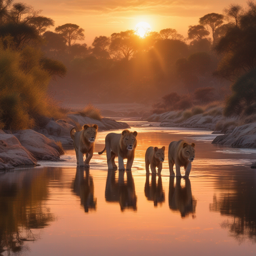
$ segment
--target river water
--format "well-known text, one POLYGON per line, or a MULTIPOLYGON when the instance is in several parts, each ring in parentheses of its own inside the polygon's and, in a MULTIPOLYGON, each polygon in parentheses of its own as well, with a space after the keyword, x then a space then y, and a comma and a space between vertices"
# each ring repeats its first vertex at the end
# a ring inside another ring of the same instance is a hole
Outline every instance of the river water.
MULTIPOLYGON (((255 160, 256 150, 223 148, 210 144, 215 135, 208 131, 192 129, 149 127, 132 127, 138 134, 138 144, 132 172, 107 172, 106 155, 94 154, 89 172, 77 167, 74 150, 68 150, 60 162, 40 162, 40 167, 25 169, 17 169, 13 171, 0 173, 0 255, 115 255, 203 255, 256 255, 256 171, 250 168, 250 164, 255 160), (145 175, 144 154, 148 146, 168 146, 171 141, 183 139, 196 144, 196 155, 189 179, 181 178, 170 178, 166 154, 161 176, 145 175)), ((103 150, 104 138, 108 132, 99 132, 95 151, 103 150)))

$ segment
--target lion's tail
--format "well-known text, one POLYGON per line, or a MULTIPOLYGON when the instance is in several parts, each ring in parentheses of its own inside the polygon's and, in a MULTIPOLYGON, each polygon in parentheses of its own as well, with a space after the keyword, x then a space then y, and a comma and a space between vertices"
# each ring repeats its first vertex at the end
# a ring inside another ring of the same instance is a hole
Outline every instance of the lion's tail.
POLYGON ((104 147, 104 149, 100 152, 98 152, 99 155, 103 154, 106 149, 106 147, 104 147))
POLYGON ((75 134, 77 132, 75 128, 72 128, 70 131, 70 135, 73 140, 74 140, 75 134))

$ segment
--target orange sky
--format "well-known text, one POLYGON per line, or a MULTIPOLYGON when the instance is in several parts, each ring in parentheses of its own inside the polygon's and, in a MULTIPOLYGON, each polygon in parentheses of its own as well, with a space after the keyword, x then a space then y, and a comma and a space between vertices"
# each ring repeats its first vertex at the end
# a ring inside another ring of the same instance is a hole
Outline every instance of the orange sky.
POLYGON ((41 15, 52 18, 55 22, 56 26, 68 23, 74 23, 85 29, 86 42, 89 46, 95 37, 102 35, 109 36, 113 33, 133 29, 138 22, 143 21, 148 22, 151 26, 153 31, 158 31, 165 28, 175 28, 180 33, 186 36, 189 25, 197 25, 199 18, 208 13, 215 12, 222 13, 224 8, 228 7, 231 4, 241 4, 245 5, 247 1, 235 0, 214 0, 216 1, 203 0, 128 0, 43 0, 37 1, 33 0, 24 0, 23 2, 31 6, 36 10, 42 10, 41 15))

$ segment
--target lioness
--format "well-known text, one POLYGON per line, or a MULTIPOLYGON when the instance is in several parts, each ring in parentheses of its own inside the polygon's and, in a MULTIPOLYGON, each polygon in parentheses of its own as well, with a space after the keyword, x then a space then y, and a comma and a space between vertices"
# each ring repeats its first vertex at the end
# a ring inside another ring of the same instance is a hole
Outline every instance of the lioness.
POLYGON ((137 131, 131 132, 128 130, 124 130, 121 134, 111 133, 107 134, 106 138, 105 139, 105 147, 102 152, 98 152, 98 154, 102 154, 106 149, 107 157, 108 170, 109 169, 117 168, 117 167, 114 160, 117 155, 118 157, 118 162, 119 170, 124 170, 124 164, 123 159, 127 158, 127 162, 126 169, 129 170, 132 168, 133 160, 134 162, 134 157, 135 149, 137 145, 137 139, 136 141, 137 131))
POLYGON ((162 164, 164 161, 164 154, 165 148, 163 145, 163 147, 159 149, 158 147, 149 147, 146 151, 145 156, 145 160, 146 172, 149 173, 149 166, 150 164, 151 171, 152 173, 156 173, 156 167, 158 167, 158 172, 160 175, 162 168, 162 164))
POLYGON ((195 149, 194 151, 195 144, 193 143, 190 145, 181 139, 180 141, 174 141, 170 143, 169 148, 168 156, 169 164, 170 175, 174 175, 173 166, 175 163, 176 169, 176 176, 181 176, 180 167, 184 165, 185 172, 185 176, 189 176, 191 169, 191 162, 194 160, 195 156, 195 149))
POLYGON ((84 166, 89 167, 89 163, 93 155, 94 148, 94 144, 97 134, 98 130, 98 126, 95 124, 91 126, 87 124, 85 124, 82 129, 82 130, 77 132, 75 128, 71 129, 70 134, 70 135, 74 142, 74 146, 76 153, 77 162, 77 166, 84 166), (84 164, 83 161, 83 155, 86 154, 86 158, 84 164))

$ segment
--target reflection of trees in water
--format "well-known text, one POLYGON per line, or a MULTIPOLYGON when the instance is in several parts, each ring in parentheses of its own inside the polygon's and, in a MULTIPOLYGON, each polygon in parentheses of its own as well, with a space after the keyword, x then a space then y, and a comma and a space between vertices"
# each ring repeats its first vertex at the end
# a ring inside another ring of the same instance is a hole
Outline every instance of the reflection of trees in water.
POLYGON ((154 202, 154 206, 157 207, 158 203, 160 203, 160 206, 165 200, 165 194, 163 190, 162 183, 162 178, 160 174, 158 177, 158 183, 156 180, 156 174, 152 174, 151 177, 151 184, 150 181, 150 176, 148 172, 146 175, 145 189, 144 190, 146 198, 150 201, 152 201, 154 202))
POLYGON ((72 187, 75 194, 80 197, 81 201, 81 205, 83 205, 85 212, 88 212, 90 208, 90 210, 96 210, 96 205, 97 199, 94 198, 94 187, 93 178, 89 173, 89 169, 85 169, 84 167, 77 167, 75 179, 72 187))
POLYGON ((45 169, 39 170, 34 169, 30 171, 28 170, 4 174, 0 178, 0 253, 4 251, 8 251, 8 254, 20 252, 26 248, 24 243, 27 241, 36 241, 40 236, 33 231, 36 229, 41 229, 49 225, 49 222, 55 220, 51 212, 50 214, 50 209, 45 206, 43 202, 48 198, 48 186, 50 179, 49 177, 50 171, 45 169))
POLYGON ((118 180, 116 180, 116 175, 117 171, 112 170, 108 170, 107 182, 106 183, 105 197, 107 202, 119 202, 121 210, 122 212, 126 209, 130 209, 137 210, 137 196, 136 196, 134 180, 131 171, 119 171, 118 174, 119 172, 118 180), (126 172, 126 181, 124 181, 124 175, 126 172))
POLYGON ((212 204, 210 204, 210 211, 217 211, 224 215, 234 217, 224 221, 221 225, 221 227, 229 229, 231 236, 233 236, 241 242, 247 238, 251 239, 254 242, 256 242, 256 183, 255 174, 243 172, 242 175, 232 175, 232 181, 228 180, 222 180, 220 186, 222 190, 230 190, 227 192, 222 193, 218 198, 214 195, 212 204))
POLYGON ((181 182, 182 178, 180 177, 176 177, 176 184, 174 187, 174 177, 170 177, 169 186, 169 206, 171 210, 180 212, 182 218, 186 217, 187 215, 188 217, 191 212, 193 218, 195 217, 194 215, 196 207, 196 203, 197 201, 192 197, 192 193, 191 184, 189 178, 184 178, 185 182, 185 186, 181 186, 181 182))

